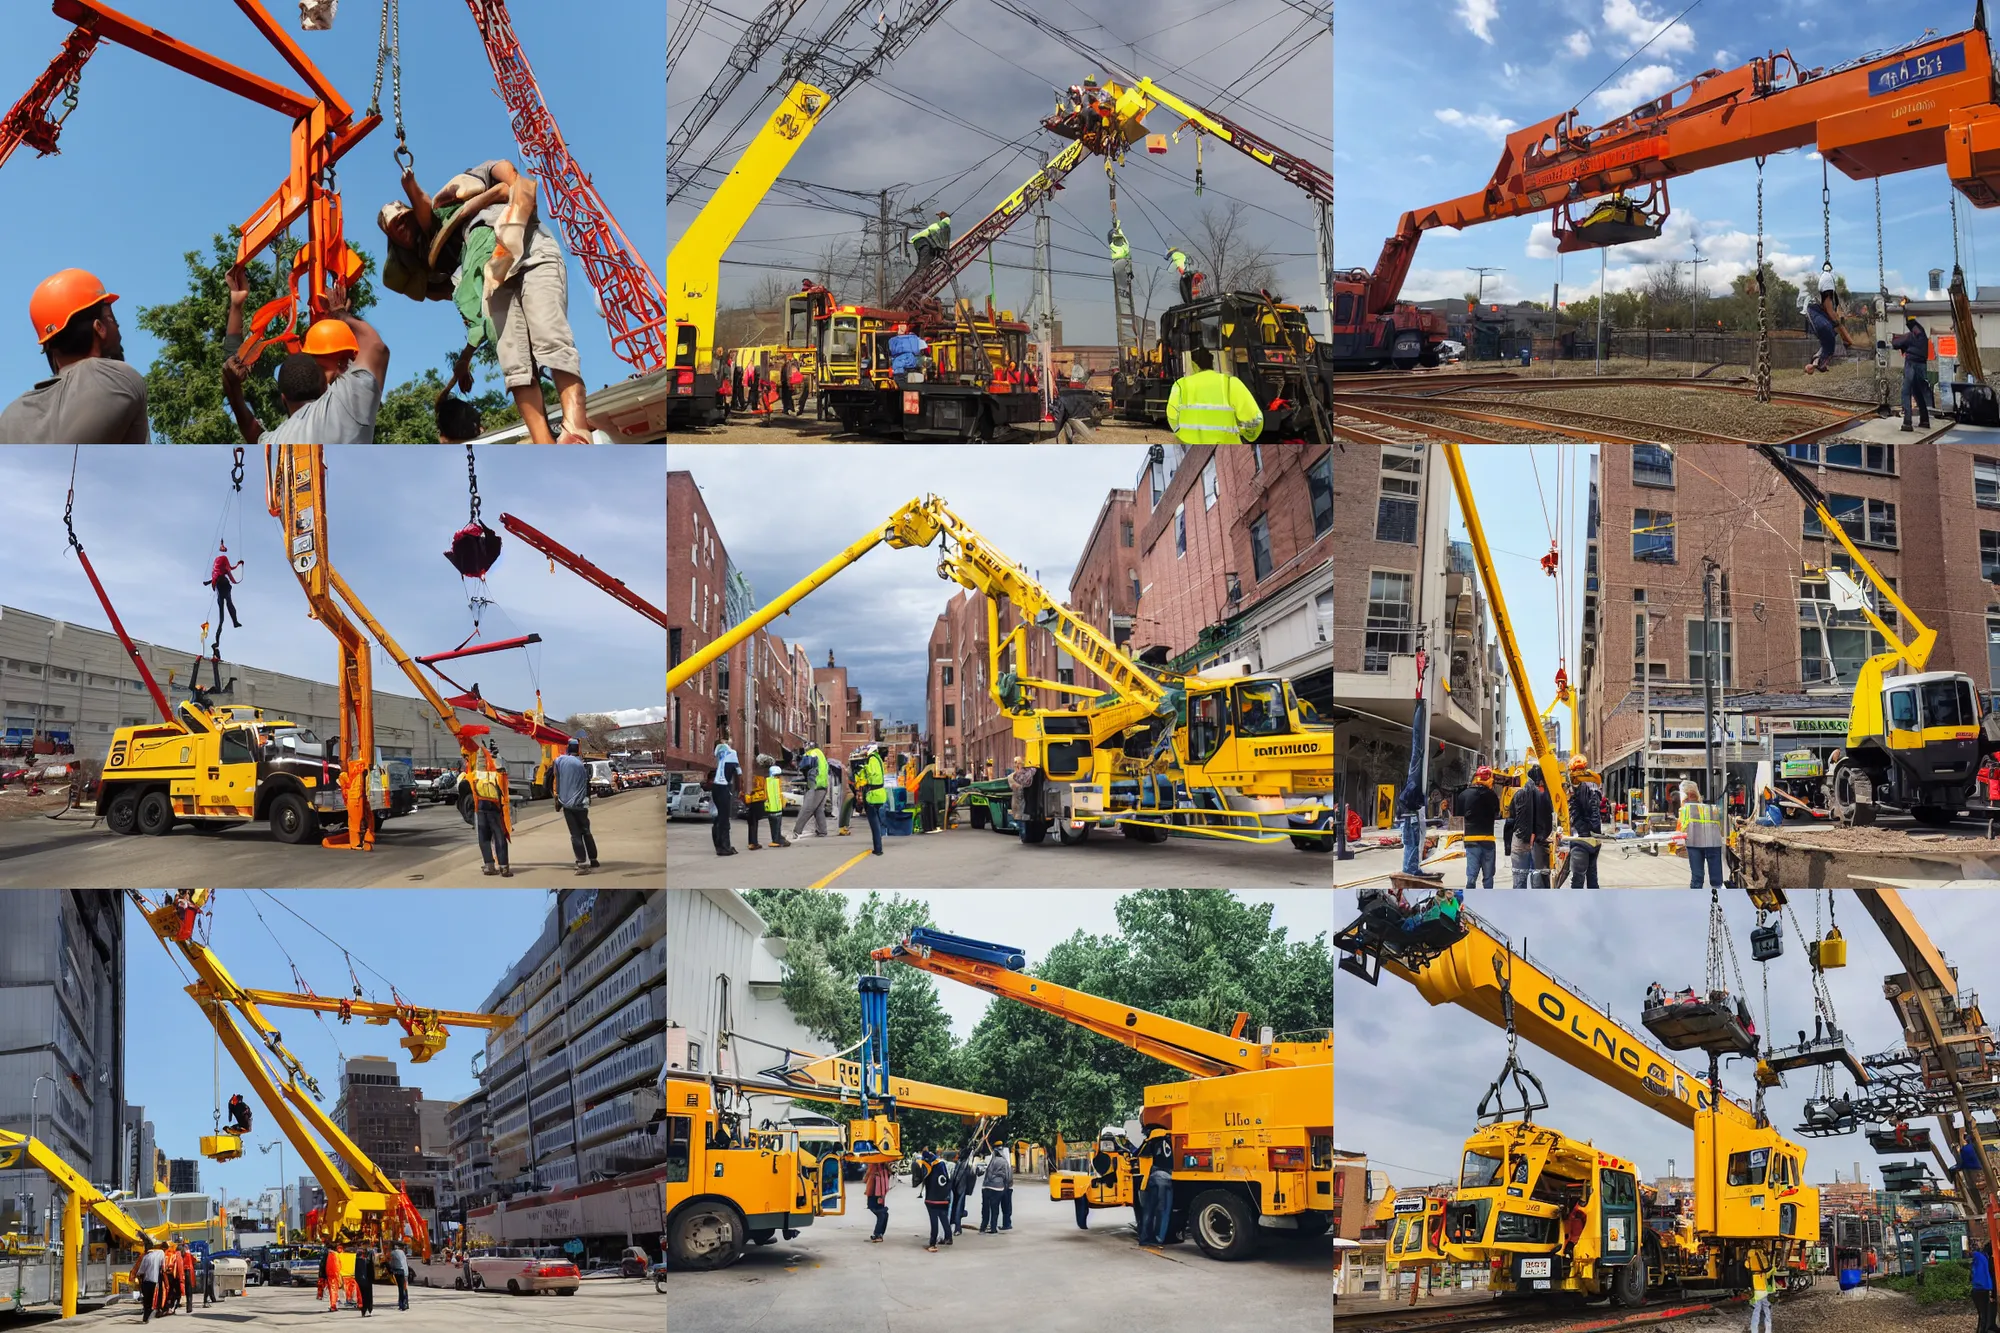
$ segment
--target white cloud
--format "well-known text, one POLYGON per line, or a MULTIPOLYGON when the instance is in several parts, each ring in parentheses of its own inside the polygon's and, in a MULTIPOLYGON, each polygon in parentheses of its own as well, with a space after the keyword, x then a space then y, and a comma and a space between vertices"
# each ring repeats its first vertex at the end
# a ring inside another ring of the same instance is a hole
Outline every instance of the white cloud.
MULTIPOLYGON (((1754 271, 1756 248, 1755 233, 1708 223, 1684 207, 1670 214, 1658 238, 1608 248, 1605 284, 1608 291, 1625 291, 1644 285, 1651 265, 1667 261, 1686 261, 1692 257, 1698 230, 1703 262, 1699 270, 1706 292, 1718 295, 1726 292, 1735 278, 1754 271)), ((1778 275, 1796 282, 1819 269, 1818 257, 1788 252, 1768 234, 1765 239, 1765 260, 1778 275)), ((1524 249, 1529 259, 1552 260, 1558 254, 1550 222, 1544 218, 1532 226, 1524 249)), ((1590 252, 1572 252, 1569 263, 1580 268, 1573 291, 1578 299, 1595 292, 1597 282, 1590 252)), ((1589 210, 1579 205, 1572 212, 1579 217, 1589 210)))
POLYGON ((1412 160, 1417 163, 1429 166, 1436 166, 1435 160, 1431 154, 1417 154, 1412 160))
POLYGON ((1677 86, 1683 81, 1670 65, 1652 64, 1629 69, 1622 78, 1595 94, 1592 100, 1603 112, 1622 114, 1677 86))
POLYGON ((1589 54, 1592 48, 1591 39, 1587 31, 1580 29, 1571 32, 1566 38, 1564 44, 1566 50, 1571 56, 1580 58, 1589 54))
POLYGON ((1822 154, 1816 149, 1807 155, 1807 160, 1812 161, 1822 160, 1822 154))
POLYGON ((1718 49, 1713 56, 1713 61, 1716 67, 1726 69, 1732 67, 1735 62, 1733 55, 1726 49, 1718 49))
POLYGON ((1494 139, 1503 139, 1512 129, 1517 128, 1517 121, 1488 112, 1466 113, 1454 107, 1433 109, 1435 118, 1446 125, 1470 130, 1494 139))
POLYGON ((1470 32, 1489 44, 1494 41, 1489 27, 1498 16, 1499 5, 1497 0, 1457 0, 1459 16, 1470 32))
POLYGON ((1503 62, 1502 67, 1503 78, 1511 84, 1518 78, 1519 68, 1510 62, 1503 62))
MULTIPOLYGON (((1413 268, 1406 278, 1401 293, 1402 300, 1460 299, 1469 291, 1480 289, 1477 275, 1463 268, 1413 268)), ((1483 288, 1483 299, 1488 303, 1510 304, 1532 295, 1506 273, 1487 275, 1483 288)), ((1547 291, 1534 294, 1534 299, 1547 300, 1547 291)))
MULTIPOLYGON (((1604 26, 1610 34, 1620 39, 1626 50, 1635 50, 1654 36, 1666 22, 1669 15, 1655 11, 1641 0, 1604 0, 1602 12, 1604 26)), ((1658 36, 1647 50, 1660 52, 1691 51, 1694 45, 1694 32, 1683 22, 1675 22, 1672 27, 1658 36)))

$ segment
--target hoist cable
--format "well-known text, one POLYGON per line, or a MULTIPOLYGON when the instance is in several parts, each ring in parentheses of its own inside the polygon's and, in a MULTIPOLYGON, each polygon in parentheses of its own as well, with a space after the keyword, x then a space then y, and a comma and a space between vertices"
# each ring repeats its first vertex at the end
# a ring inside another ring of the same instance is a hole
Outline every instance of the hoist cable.
POLYGON ((392 157, 407 171, 413 169, 414 157, 407 144, 402 107, 402 85, 400 61, 400 0, 383 0, 379 31, 376 70, 371 98, 366 114, 379 117, 381 93, 386 66, 391 74, 394 130, 397 143, 392 157))

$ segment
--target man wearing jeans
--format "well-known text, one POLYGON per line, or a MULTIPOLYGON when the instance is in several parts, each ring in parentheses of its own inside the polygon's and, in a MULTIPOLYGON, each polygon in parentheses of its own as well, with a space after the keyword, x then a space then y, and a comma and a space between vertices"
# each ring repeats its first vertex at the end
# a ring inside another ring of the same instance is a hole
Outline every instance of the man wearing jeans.
POLYGON ((1691 888, 1698 889, 1703 886, 1703 867, 1708 867, 1710 884, 1720 888, 1724 881, 1723 851, 1725 840, 1719 807, 1703 802, 1697 784, 1685 780, 1681 784, 1682 799, 1678 819, 1678 830, 1683 836, 1691 877, 1691 888))
POLYGON ((1151 1126, 1140 1152, 1140 1160, 1147 1166, 1148 1174, 1143 1188, 1140 1239, 1142 1245, 1166 1245, 1170 1225, 1173 1193, 1173 1149, 1171 1137, 1163 1126, 1151 1126))
POLYGON ((1490 766, 1482 766, 1475 772, 1473 784, 1460 791, 1453 801, 1452 811, 1464 820, 1463 841, 1467 876, 1466 889, 1477 888, 1482 877, 1485 889, 1493 889, 1497 854, 1493 825, 1500 816, 1500 800, 1494 789, 1494 772, 1490 766))
POLYGON ((404 1311, 409 1310, 408 1281, 408 1259, 404 1250, 399 1244, 391 1247, 388 1261, 390 1270, 397 1290, 397 1309, 404 1311))
POLYGON ((580 757, 578 738, 568 740, 567 752, 556 760, 552 775, 552 787, 570 836, 576 874, 584 874, 599 865, 597 849, 590 826, 589 805, 590 798, 589 767, 580 757))

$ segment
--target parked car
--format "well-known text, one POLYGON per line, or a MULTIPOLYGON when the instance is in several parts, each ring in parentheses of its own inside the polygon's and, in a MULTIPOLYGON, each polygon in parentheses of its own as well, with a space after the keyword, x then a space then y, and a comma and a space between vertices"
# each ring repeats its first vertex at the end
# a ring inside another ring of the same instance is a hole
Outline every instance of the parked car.
POLYGON ((1446 339, 1439 344, 1439 360, 1443 363, 1452 363, 1462 360, 1465 350, 1465 343, 1456 340, 1446 339))
POLYGON ((651 1264, 650 1257, 642 1246, 627 1246, 622 1252, 619 1264, 621 1275, 627 1277, 643 1278, 648 1275, 651 1264))
POLYGON ((622 787, 620 776, 613 762, 609 760, 589 760, 590 774, 590 790, 593 795, 612 795, 622 787))
POLYGON ((704 788, 693 783, 686 783, 669 794, 668 815, 670 819, 684 819, 710 821, 714 818, 715 808, 711 794, 704 788))
POLYGON ((488 1290, 504 1290, 512 1294, 530 1294, 551 1291, 561 1295, 574 1295, 581 1283, 581 1276, 575 1262, 554 1247, 500 1247, 474 1252, 470 1257, 470 1264, 481 1285, 488 1290))

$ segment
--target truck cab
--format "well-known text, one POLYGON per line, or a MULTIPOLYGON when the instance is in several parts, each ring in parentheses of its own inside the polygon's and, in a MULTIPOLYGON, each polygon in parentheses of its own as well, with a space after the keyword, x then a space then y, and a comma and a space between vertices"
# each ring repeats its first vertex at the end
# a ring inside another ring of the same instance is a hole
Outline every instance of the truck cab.
MULTIPOLYGON (((207 706, 183 700, 172 723, 119 727, 107 755, 95 810, 115 833, 164 835, 182 822, 205 834, 255 818, 269 820, 273 838, 292 845, 318 840, 322 825, 346 818, 336 746, 299 724, 248 705, 207 706)), ((377 764, 368 779, 369 804, 380 819, 407 813, 415 808, 416 795, 407 764, 377 764)))
POLYGON ((838 1215, 845 1206, 838 1153, 822 1158, 801 1146, 797 1130, 751 1130, 743 1116, 716 1103, 716 1086, 705 1077, 669 1075, 665 1080, 665 1159, 666 1256, 669 1263, 686 1269, 713 1270, 735 1263, 749 1243, 768 1244, 780 1234, 789 1240, 820 1215, 838 1215))

